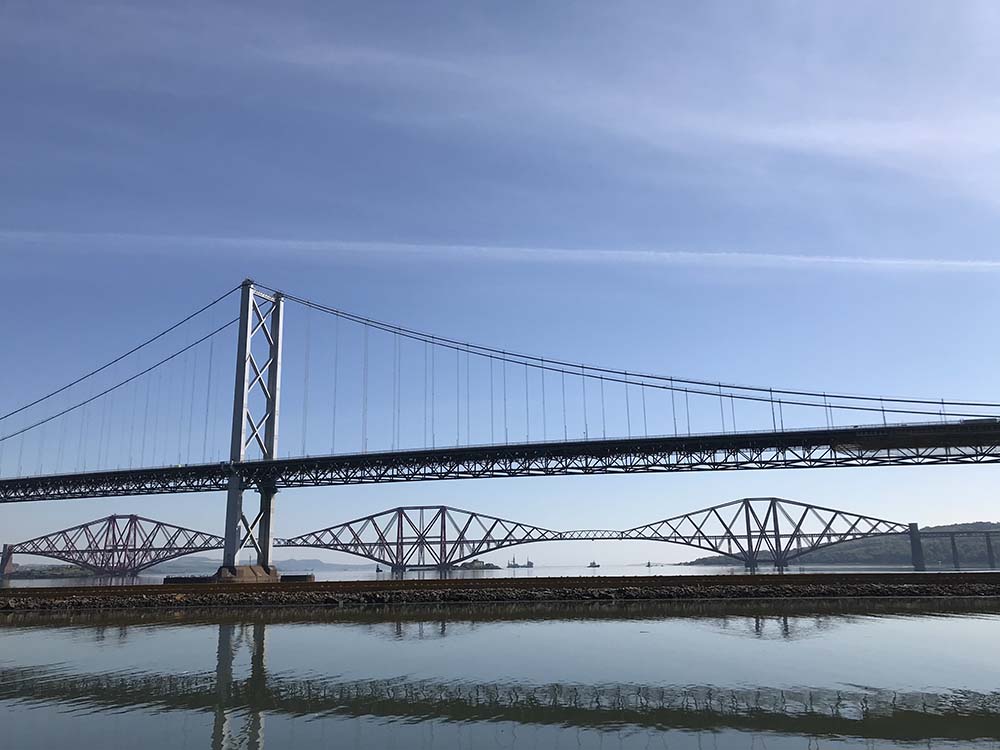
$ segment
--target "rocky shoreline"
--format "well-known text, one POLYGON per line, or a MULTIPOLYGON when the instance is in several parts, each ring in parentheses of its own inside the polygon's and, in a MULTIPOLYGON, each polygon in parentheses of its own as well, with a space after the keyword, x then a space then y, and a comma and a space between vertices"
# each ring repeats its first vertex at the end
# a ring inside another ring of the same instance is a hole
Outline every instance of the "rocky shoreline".
POLYGON ((373 605, 444 604, 487 604, 533 602, 599 602, 737 600, 1000 597, 1000 573, 970 573, 966 574, 862 574, 840 575, 649 577, 639 579, 605 578, 562 578, 417 581, 329 582, 294 584, 250 584, 27 589, 17 588, 0 590, 0 611, 58 611, 203 608, 216 607, 347 607, 373 605))

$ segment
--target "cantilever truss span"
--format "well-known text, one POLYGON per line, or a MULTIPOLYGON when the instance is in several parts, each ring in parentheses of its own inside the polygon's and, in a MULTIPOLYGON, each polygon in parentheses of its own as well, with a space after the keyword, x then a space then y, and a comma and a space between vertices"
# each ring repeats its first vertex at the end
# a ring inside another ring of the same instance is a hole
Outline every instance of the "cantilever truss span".
POLYGON ((410 568, 447 568, 491 551, 526 543, 560 540, 561 532, 446 506, 412 506, 400 507, 292 538, 276 540, 275 546, 321 548, 357 555, 389 566, 395 570, 410 568))
POLYGON ((623 533, 623 538, 667 542, 695 547, 739 560, 752 569, 763 563, 770 563, 782 569, 795 558, 834 544, 879 536, 910 533, 906 524, 774 497, 768 498, 746 498, 634 528, 623 533))
POLYGON ((223 547, 222 537, 134 515, 114 515, 11 545, 5 545, 0 560, 0 575, 8 568, 15 553, 43 556, 79 566, 100 575, 113 576, 133 575, 160 563, 189 554, 223 547))
MULTIPOLYGON (((447 506, 403 506, 290 538, 274 539, 274 547, 303 547, 342 552, 371 560, 397 571, 426 568, 446 569, 497 550, 537 542, 625 540, 665 542, 697 548, 733 558, 752 570, 765 563, 781 568, 802 555, 838 543, 879 536, 913 533, 906 524, 778 498, 745 498, 625 530, 589 529, 559 531, 447 506)), ((135 516, 114 516, 4 547, 0 570, 8 567, 15 552, 56 558, 105 575, 135 574, 154 565, 186 554, 223 548, 224 538, 135 516)))

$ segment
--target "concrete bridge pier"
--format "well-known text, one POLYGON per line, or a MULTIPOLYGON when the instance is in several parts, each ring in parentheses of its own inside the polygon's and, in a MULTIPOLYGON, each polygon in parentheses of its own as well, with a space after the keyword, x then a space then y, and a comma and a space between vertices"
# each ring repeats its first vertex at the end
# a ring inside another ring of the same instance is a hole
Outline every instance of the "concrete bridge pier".
POLYGON ((914 570, 919 572, 926 570, 926 567, 919 528, 917 523, 910 523, 908 526, 908 531, 911 549, 911 559, 914 570))
POLYGON ((0 554, 0 580, 4 579, 12 573, 14 569, 13 558, 13 546, 5 543, 0 554))
POLYGON ((996 569, 996 562, 994 550, 990 533, 988 531, 985 535, 986 550, 989 569, 996 569))
POLYGON ((956 539, 956 536, 953 532, 950 536, 950 542, 953 560, 953 565, 956 570, 960 570, 960 564, 958 551, 956 539))

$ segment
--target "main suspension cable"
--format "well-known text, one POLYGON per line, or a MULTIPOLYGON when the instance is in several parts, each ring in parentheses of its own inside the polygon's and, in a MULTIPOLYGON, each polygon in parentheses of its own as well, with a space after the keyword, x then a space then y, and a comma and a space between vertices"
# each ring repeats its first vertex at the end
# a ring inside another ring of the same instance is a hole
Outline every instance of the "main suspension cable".
POLYGON ((114 365, 158 340, 222 301, 241 288, 237 286, 178 322, 121 355, 65 385, 31 402, 0 416, 1 421, 24 411, 59 394, 114 365))
MULTIPOLYGON (((402 335, 415 340, 429 342, 442 347, 467 349, 481 356, 498 355, 509 361, 519 363, 529 360, 535 368, 558 372, 565 368, 581 371, 583 377, 598 379, 602 374, 617 376, 606 378, 612 382, 624 383, 625 371, 596 365, 588 365, 533 355, 517 353, 430 334, 358 315, 280 291, 260 284, 263 289, 281 294, 290 301, 373 328, 402 335)), ((636 372, 631 369, 628 373, 633 379, 631 384, 719 397, 717 391, 706 391, 680 387, 676 384, 716 389, 721 385, 726 391, 742 391, 750 393, 786 395, 822 399, 823 392, 797 389, 754 386, 636 372), (660 381, 671 384, 638 383, 636 379, 660 381)), ((881 400, 888 403, 925 405, 938 402, 939 398, 885 397, 826 392, 826 396, 833 400, 872 402, 881 400)), ((979 407, 1000 409, 1000 402, 945 400, 952 407, 979 407)), ((939 410, 934 412, 904 409, 885 409, 887 413, 940 415, 939 410)), ((879 408, 838 404, 836 408, 860 411, 883 411, 879 408)), ((736 399, 769 403, 768 397, 733 394, 736 399)), ((823 404, 783 399, 784 404, 823 408, 823 404)), ((981 417, 985 415, 950 412, 949 416, 981 417)))
MULTIPOLYGON (((125 386, 143 376, 153 371, 238 322, 239 317, 226 323, 192 343, 134 375, 108 388, 85 400, 64 409, 48 417, 33 423, 21 429, 4 436, 0 436, 0 442, 6 441, 23 434, 35 428, 52 421, 64 415, 85 407, 89 404, 125 386)), ((87 412, 84 408, 84 417, 87 412)))
MULTIPOLYGON (((605 379, 611 382, 626 384, 625 371, 604 367, 516 353, 429 334, 367 318, 280 291, 287 299, 323 312, 373 328, 449 349, 461 348, 483 357, 494 356, 503 361, 521 365, 527 361, 536 369, 577 375, 584 379, 605 379)), ((690 394, 719 397, 718 389, 745 392, 726 394, 737 400, 764 403, 773 403, 773 394, 817 398, 816 402, 797 399, 781 399, 783 404, 813 408, 825 408, 821 400, 824 392, 789 389, 778 389, 642 373, 629 370, 630 383, 645 388, 684 392, 687 399, 690 394), (699 388, 682 387, 678 383, 699 388)), ((926 405, 939 402, 938 398, 881 397, 852 394, 834 394, 826 392, 827 399, 860 402, 880 402, 879 406, 868 406, 860 404, 831 404, 829 408, 865 412, 941 416, 939 409, 882 408, 883 403, 926 405)), ((1000 408, 1000 402, 976 401, 944 401, 951 406, 960 407, 1000 408)), ((1000 415, 952 411, 945 416, 980 418, 1000 415)), ((272 288, 261 285, 265 290, 278 292, 272 288)))

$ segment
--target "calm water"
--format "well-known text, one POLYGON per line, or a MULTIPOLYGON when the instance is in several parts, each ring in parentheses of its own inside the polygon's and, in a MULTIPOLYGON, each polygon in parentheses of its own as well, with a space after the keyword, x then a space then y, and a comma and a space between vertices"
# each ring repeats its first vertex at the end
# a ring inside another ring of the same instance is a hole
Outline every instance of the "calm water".
POLYGON ((918 603, 796 603, 523 605, 356 610, 144 612, 121 615, 0 615, 0 713, 4 748, 339 748, 685 748, 1000 747, 1000 602, 936 603, 932 613, 918 603))

